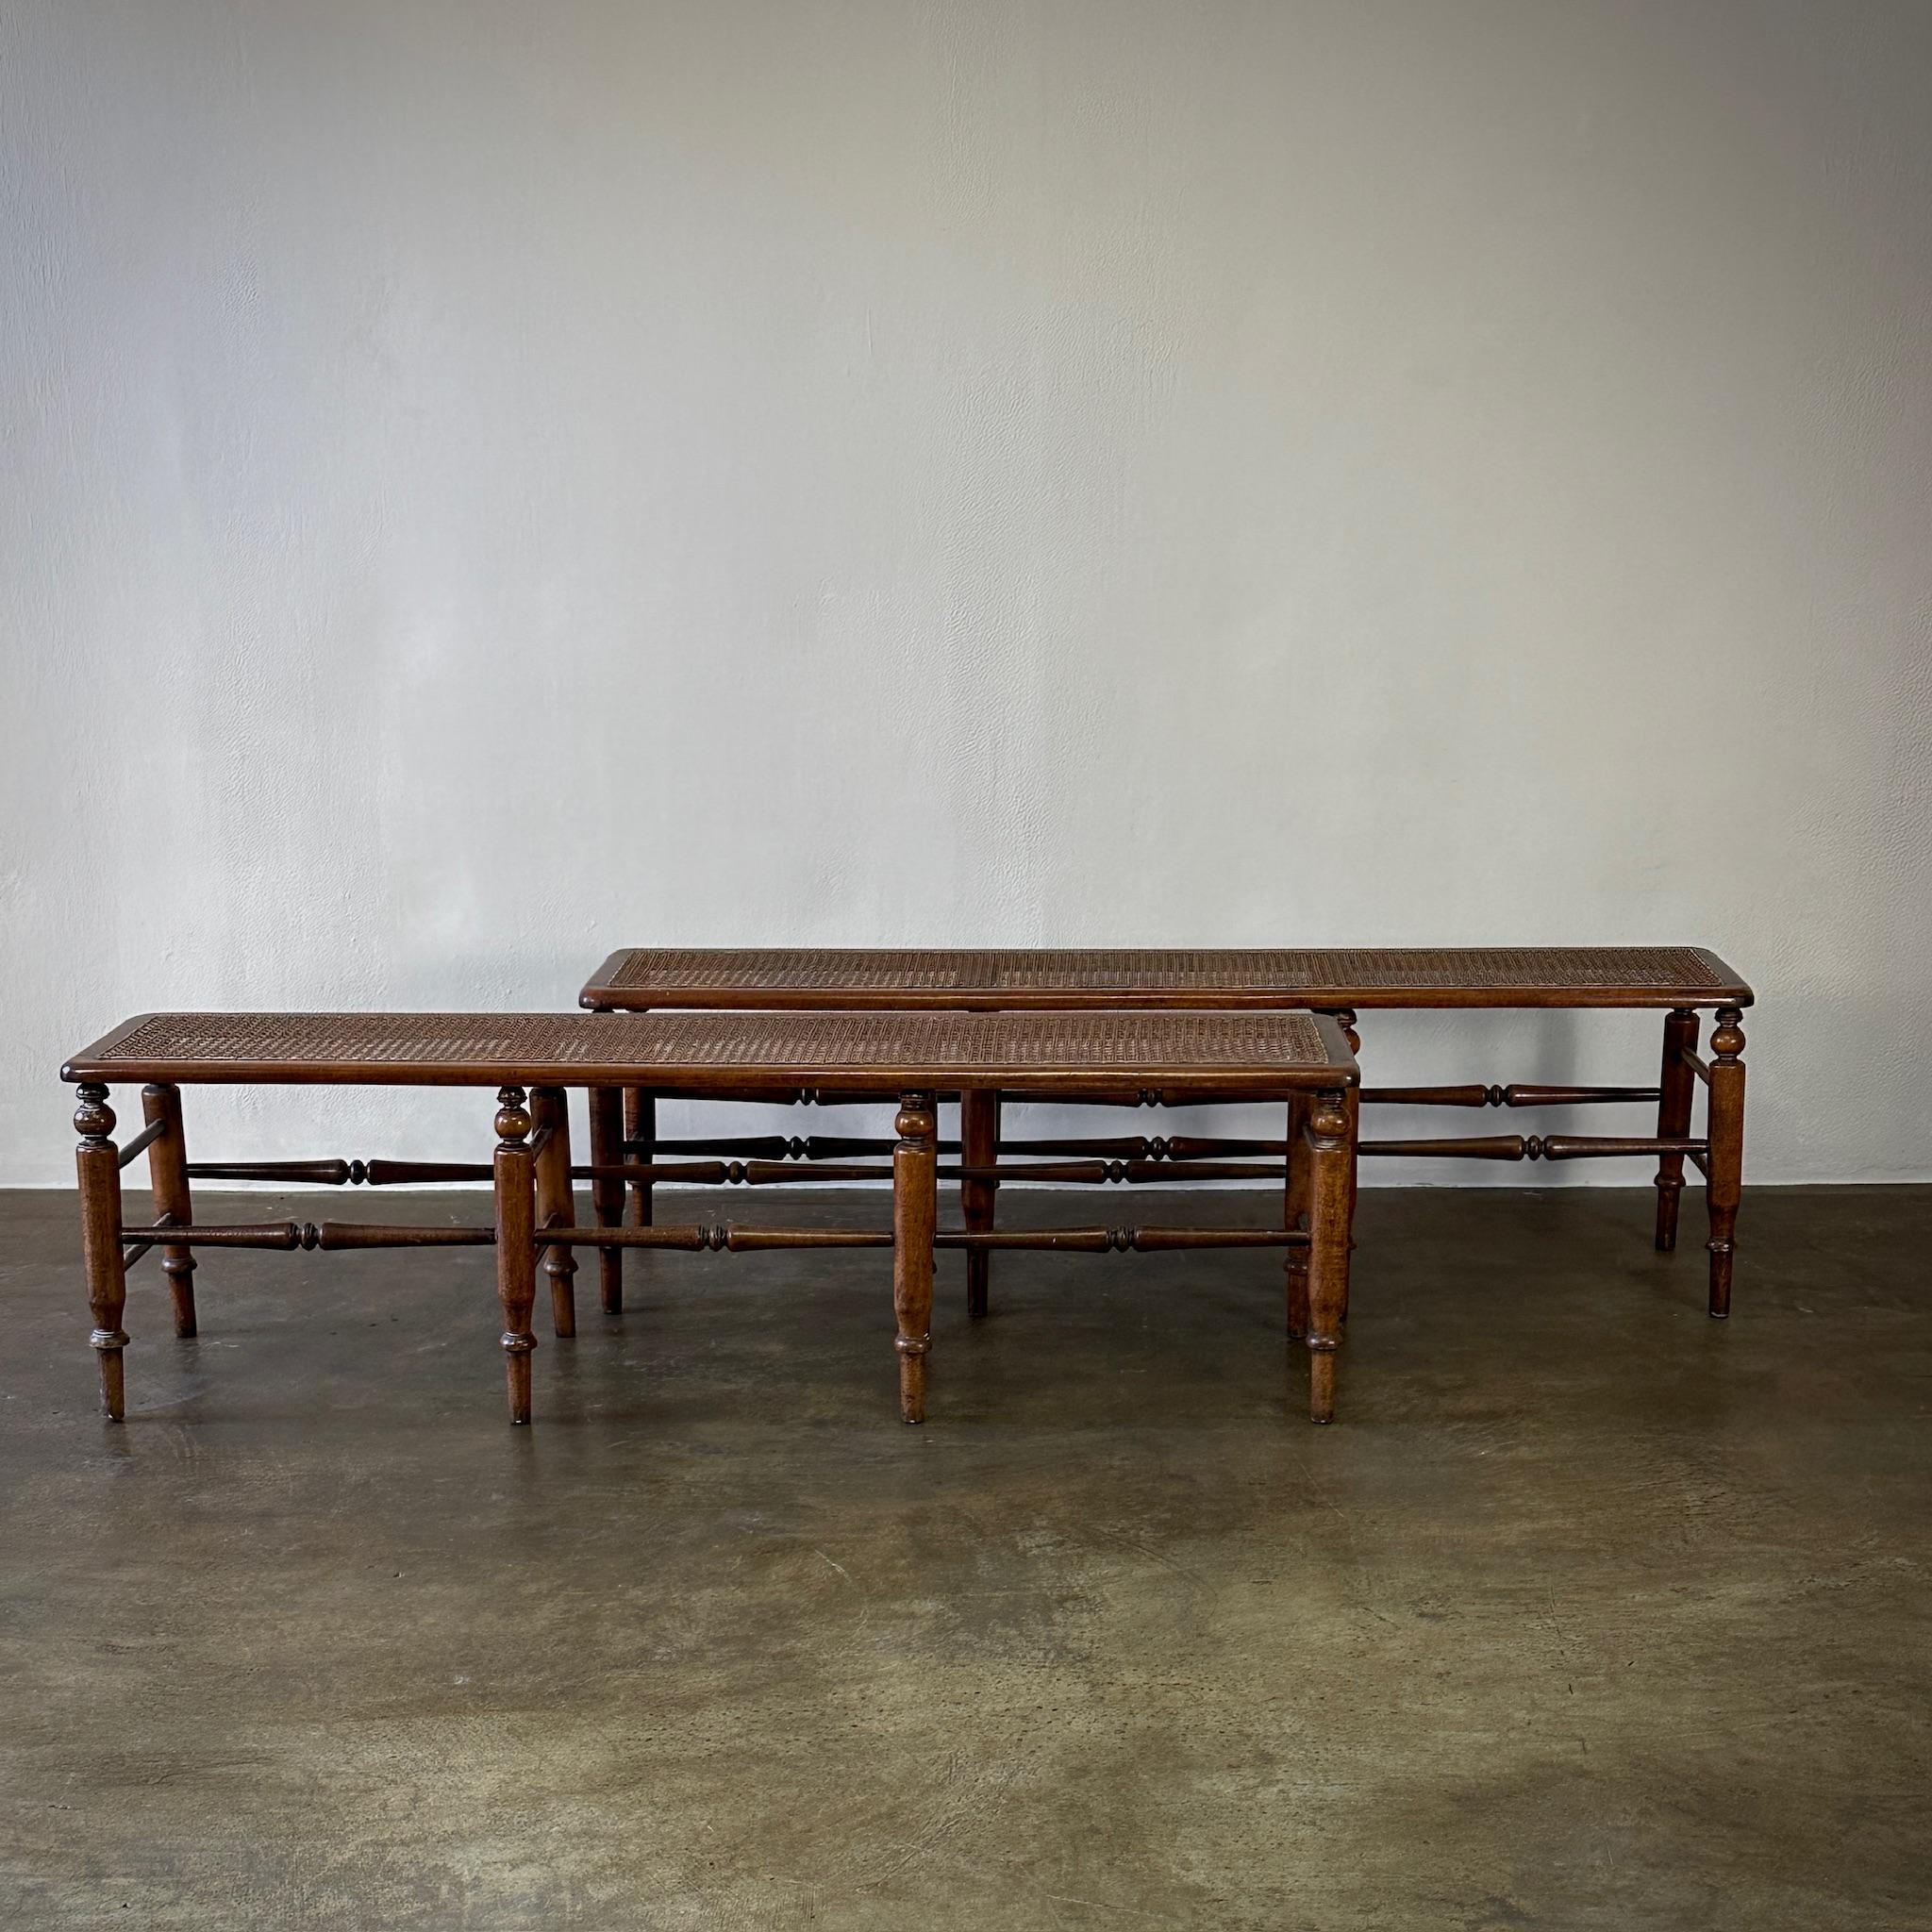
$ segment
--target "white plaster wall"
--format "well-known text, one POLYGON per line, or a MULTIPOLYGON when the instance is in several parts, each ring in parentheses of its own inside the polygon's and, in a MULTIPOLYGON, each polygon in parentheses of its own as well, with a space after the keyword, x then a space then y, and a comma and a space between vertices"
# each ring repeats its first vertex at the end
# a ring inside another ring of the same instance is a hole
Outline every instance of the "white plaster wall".
MULTIPOLYGON (((652 0, 12 0, 0 13, 0 1181, 71 1181, 63 1053, 149 1007, 567 1007, 585 971, 617 942, 1703 941, 1757 980, 1749 1171, 1759 1181, 1927 1174, 1932 393, 1932 9, 1920 3, 1405 4, 652 0)), ((271 1095, 196 1106, 202 1154, 456 1154, 487 1133, 488 1099, 271 1095)), ((1381 1022, 1369 1065, 1381 1077, 1646 1076, 1653 1020, 1381 1022)), ((1522 1181, 1526 1172, 1431 1168, 1423 1178, 1522 1181)))

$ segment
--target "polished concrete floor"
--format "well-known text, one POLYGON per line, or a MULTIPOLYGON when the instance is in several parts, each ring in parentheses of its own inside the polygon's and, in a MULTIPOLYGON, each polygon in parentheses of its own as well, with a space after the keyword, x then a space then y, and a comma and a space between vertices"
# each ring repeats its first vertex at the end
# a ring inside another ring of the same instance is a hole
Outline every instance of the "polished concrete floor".
MULTIPOLYGON (((504 1424, 490 1252, 205 1256, 198 1342, 170 1337, 152 1259, 134 1277, 125 1427, 97 1418, 71 1196, 0 1195, 0 1925, 772 1927, 1843 1928, 1932 1924, 1932 1190, 1762 1191, 1746 1199, 1735 1319, 1707 1320, 1694 1195, 1678 1257, 1651 1252, 1648 1191, 1367 1194, 1339 1425, 1311 1429, 1279 1332, 1278 1262, 1267 1255, 1000 1257, 991 1320, 968 1325, 956 1256, 942 1263, 929 1426, 895 1422, 885 1256, 633 1257, 629 1311, 607 1324, 586 1262, 579 1339, 539 1348, 535 1428, 504 1424)), ((742 1217, 882 1211, 882 1202, 731 1201, 742 1217)), ((294 1212, 421 1215, 424 1204, 335 1197, 294 1212)), ((1093 1221, 1091 1206, 1059 1196, 1027 1211, 1093 1221)), ((427 1211, 469 1219, 476 1201, 444 1194, 427 1211)), ((1260 1204, 1220 1194, 1208 1211, 1240 1219, 1260 1204)), ((274 1211, 261 1195, 202 1216, 274 1211)))

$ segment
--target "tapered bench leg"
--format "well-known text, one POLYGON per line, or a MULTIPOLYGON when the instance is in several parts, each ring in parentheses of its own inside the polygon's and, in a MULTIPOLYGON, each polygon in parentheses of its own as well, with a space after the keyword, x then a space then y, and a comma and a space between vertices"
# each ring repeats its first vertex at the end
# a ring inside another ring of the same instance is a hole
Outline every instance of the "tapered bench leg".
POLYGON ((121 1326, 125 1302, 125 1269, 121 1241, 122 1212, 119 1150, 111 1138, 117 1119, 108 1105, 106 1086, 81 1085, 73 1124, 81 1138, 76 1156, 82 1220, 84 1267, 93 1324, 90 1340, 96 1353, 101 1400, 107 1418, 119 1423, 125 1419, 124 1350, 129 1339, 121 1326))
MULTIPOLYGON (((591 1164, 605 1167, 623 1164, 623 1092, 617 1089, 592 1089, 589 1091, 591 1164)), ((615 1246, 599 1249, 599 1282, 601 1308, 608 1316, 620 1313, 623 1306, 623 1247, 615 1246)), ((600 1178, 592 1181, 591 1195, 594 1222, 600 1228, 622 1225, 625 1203, 625 1184, 620 1180, 600 1178)))
MULTIPOLYGON (((994 1167, 998 1158, 1000 1108, 997 1091, 976 1091, 961 1093, 961 1164, 966 1167, 994 1167)), ((960 1184, 963 1224, 969 1231, 991 1232, 996 1224, 996 1181, 966 1179, 960 1184)), ((983 1248, 966 1250, 967 1305, 969 1316, 983 1317, 988 1313, 991 1253, 983 1248)))
POLYGON ((523 1088, 506 1087, 499 1091, 495 1128, 499 1138, 493 1164, 497 1276, 504 1319, 503 1335, 510 1423, 525 1425, 531 1420, 531 1355, 537 1344, 531 1330, 536 1274, 534 1159, 526 1141, 533 1125, 523 1088))
MULTIPOLYGON (((1697 1077, 1683 1055, 1696 1048, 1700 1018, 1694 1009, 1674 1009, 1665 1016, 1657 1132, 1659 1139, 1675 1140, 1689 1136, 1697 1077)), ((1657 1191, 1655 1245, 1659 1252, 1672 1252, 1675 1247, 1685 1157, 1681 1154, 1661 1154, 1655 1184, 1657 1191)))
MULTIPOLYGON (((532 1091, 533 1120, 537 1130, 550 1130, 541 1143, 535 1161, 536 1211, 539 1229, 575 1225, 575 1215, 568 1101, 564 1090, 542 1087, 532 1091)), ((545 1248, 542 1268, 551 1292, 554 1333, 559 1340, 575 1337, 575 1275, 578 1265, 569 1245, 555 1244, 545 1248)))
POLYGON ((1333 1091, 1316 1094, 1310 1108, 1306 1138, 1309 1154, 1310 1184, 1307 1349, 1309 1371, 1309 1415, 1318 1424, 1331 1423, 1335 1416, 1337 1355, 1347 1300, 1353 1178, 1348 1112, 1344 1092, 1333 1091))
MULTIPOLYGON (((649 1163, 654 1159, 656 1134, 655 1095, 646 1089, 624 1089, 624 1132, 628 1150, 625 1158, 635 1162, 649 1163)), ((653 1226, 653 1205, 651 1182, 642 1179, 630 1184, 628 1223, 634 1226, 653 1226)))
MULTIPOLYGON (((165 1217, 180 1227, 192 1224, 192 1198, 179 1091, 174 1084, 155 1083, 142 1088, 143 1117, 149 1125, 161 1122, 164 1130, 148 1147, 150 1185, 158 1220, 165 1217)), ((197 1335, 197 1317, 192 1278, 195 1267, 192 1247, 162 1246, 160 1267, 169 1287, 175 1336, 187 1340, 197 1335)))
POLYGON ((1708 1314, 1721 1320, 1729 1314, 1733 1273, 1735 1226, 1740 1203, 1745 1073, 1740 1056, 1746 1044, 1739 1008, 1718 1008, 1711 1037, 1707 1111, 1708 1165, 1706 1194, 1709 1226, 1709 1268, 1708 1314))
MULTIPOLYGON (((1305 1138, 1308 1110, 1308 1096, 1296 1093, 1287 1103, 1287 1135, 1286 1179, 1283 1226, 1289 1230, 1307 1229, 1309 1208, 1309 1158, 1305 1138)), ((1304 1246, 1292 1246, 1286 1250, 1286 1327, 1289 1338, 1299 1341, 1307 1336, 1308 1325, 1308 1250, 1304 1246)))
POLYGON ((926 1092, 903 1095, 895 1124, 899 1138, 892 1156, 893 1212, 893 1290, 902 1420, 910 1424, 924 1422, 926 1373, 934 1288, 934 1237, 937 1208, 937 1097, 926 1092))

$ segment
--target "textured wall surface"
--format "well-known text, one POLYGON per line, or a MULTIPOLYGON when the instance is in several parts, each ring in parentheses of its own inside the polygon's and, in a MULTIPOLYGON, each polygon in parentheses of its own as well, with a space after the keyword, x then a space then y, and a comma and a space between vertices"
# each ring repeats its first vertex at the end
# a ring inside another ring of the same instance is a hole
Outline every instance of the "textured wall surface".
MULTIPOLYGON (((1920 4, 846 4, 15 0, 0 16, 1 972, 0 1182, 72 1180, 62 1053, 153 1006, 558 1006, 617 942, 1704 941, 1756 979, 1749 1172, 1758 1180, 1926 1175, 1932 854, 1932 384, 1924 351, 1932 286, 1932 10, 1920 4)), ((190 1121, 202 1153, 430 1154, 475 1146, 488 1099, 267 1095, 208 1100, 190 1121)), ((1374 1025, 1370 1072, 1389 1077, 1647 1076, 1655 1023, 1557 1018, 1374 1025)))

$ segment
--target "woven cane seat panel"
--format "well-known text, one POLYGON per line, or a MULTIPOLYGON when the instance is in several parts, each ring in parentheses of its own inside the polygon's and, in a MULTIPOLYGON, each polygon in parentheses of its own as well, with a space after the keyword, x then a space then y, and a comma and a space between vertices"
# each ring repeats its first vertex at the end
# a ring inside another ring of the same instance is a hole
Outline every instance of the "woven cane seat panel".
POLYGON ((1312 991, 1339 1005, 1409 993, 1425 1002, 1431 994, 1621 994, 1638 1001, 1707 995, 1742 986, 1706 953, 1690 947, 1322 948, 1318 949, 1021 949, 999 951, 917 949, 638 949, 615 955, 586 990, 586 1000, 646 992, 666 1004, 742 1004, 756 998, 1012 997, 1171 996, 1177 999, 1277 995, 1289 1001, 1312 991))
POLYGON ((1040 1074, 1182 1077, 1193 1073, 1220 1076, 1327 1069, 1337 1064, 1322 1027, 1307 1013, 1117 1012, 1051 1013, 683 1011, 648 1013, 489 1015, 417 1014, 170 1013, 147 1016, 76 1057, 71 1067, 103 1076, 157 1070, 157 1076, 222 1078, 224 1068, 349 1081, 408 1070, 485 1069, 508 1081, 568 1079, 574 1069, 631 1070, 641 1074, 779 1073, 821 1079, 871 1073, 893 1080, 907 1073, 976 1074, 1019 1080, 1040 1074))
POLYGON ((1273 951, 1077 950, 1074 949, 997 951, 785 949, 727 950, 688 949, 641 950, 626 955, 608 985, 682 991, 808 991, 828 993, 905 990, 961 993, 1032 991, 1203 989, 1220 986, 1279 991, 1306 983, 1306 974, 1292 962, 1303 957, 1273 951))
POLYGON ((1522 987, 1533 991, 1651 989, 1695 993, 1718 989, 1724 983, 1697 950, 1689 948, 1483 948, 1341 949, 1299 956, 1321 961, 1321 971, 1332 979, 1377 989, 1467 987, 1498 991, 1522 987))

